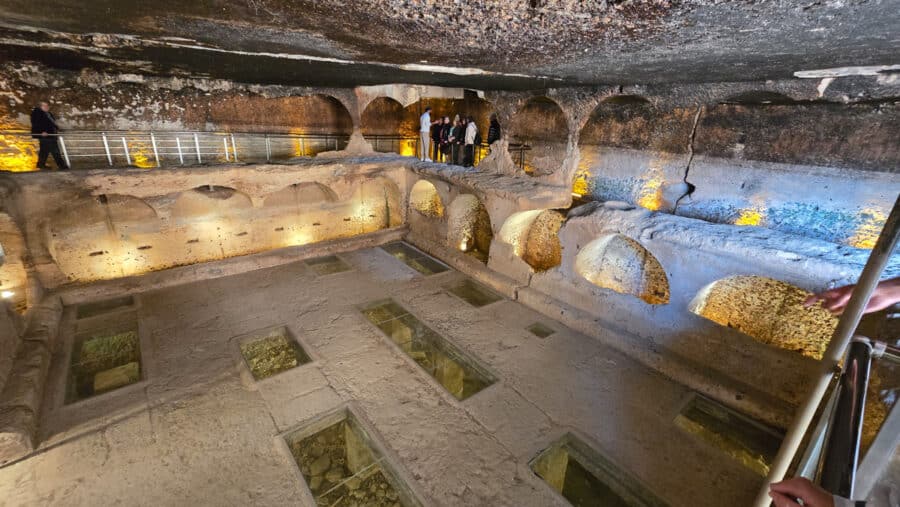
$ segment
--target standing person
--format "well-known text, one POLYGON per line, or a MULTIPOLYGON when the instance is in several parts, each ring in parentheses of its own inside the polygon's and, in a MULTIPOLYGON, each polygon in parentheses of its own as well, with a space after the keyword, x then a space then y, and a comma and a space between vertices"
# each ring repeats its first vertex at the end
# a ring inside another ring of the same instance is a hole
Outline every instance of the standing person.
POLYGON ((474 164, 474 154, 476 139, 478 134, 478 130, 473 117, 469 115, 468 122, 465 133, 464 167, 472 167, 474 164))
POLYGON ((428 106, 420 117, 420 129, 419 152, 419 156, 420 160, 430 162, 433 160, 428 157, 429 152, 430 134, 431 128, 436 122, 432 122, 430 114, 432 108, 428 106))
POLYGON ((432 150, 432 159, 437 162, 439 162, 441 157, 440 146, 440 141, 442 126, 442 118, 439 116, 432 126, 431 130, 432 150))
POLYGON ((468 122, 466 117, 462 115, 460 122, 460 126, 459 135, 456 140, 458 150, 457 153, 457 159, 453 162, 457 165, 463 165, 464 159, 464 152, 465 138, 468 122))
POLYGON ((440 148, 441 160, 447 163, 450 153, 450 140, 452 128, 449 116, 444 116, 440 132, 440 148))
POLYGON ((501 127, 497 117, 496 113, 490 115, 490 122, 487 139, 487 143, 490 145, 501 138, 501 127))
POLYGON ((455 116, 448 140, 451 152, 450 151, 449 163, 458 165, 460 146, 458 141, 464 134, 458 114, 455 116))
POLYGON ((46 163, 48 155, 52 155, 59 170, 65 170, 69 168, 60 154, 57 135, 60 130, 53 115, 50 111, 50 107, 48 101, 42 101, 31 111, 31 130, 32 138, 39 140, 39 152, 37 166, 38 169, 46 169, 46 163))

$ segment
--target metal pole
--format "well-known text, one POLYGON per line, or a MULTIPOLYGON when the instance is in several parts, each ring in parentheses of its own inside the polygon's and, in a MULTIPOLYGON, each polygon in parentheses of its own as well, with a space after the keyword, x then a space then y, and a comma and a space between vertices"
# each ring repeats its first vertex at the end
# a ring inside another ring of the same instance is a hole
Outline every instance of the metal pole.
POLYGON ((378 151, 378 139, 377 135, 374 139, 374 149, 377 153, 378 151))
POLYGON ((105 133, 102 133, 102 139, 104 146, 109 165, 112 166, 113 164, 112 158, 109 146, 107 137, 105 133))
POLYGON ((841 317, 820 363, 820 370, 808 398, 800 408, 773 462, 768 475, 753 504, 756 507, 768 507, 772 501, 768 495, 769 484, 783 479, 826 391, 831 379, 841 360, 883 271, 897 245, 900 234, 900 196, 899 194, 891 212, 860 276, 859 280, 841 317))
POLYGON ((299 156, 305 156, 306 151, 305 148, 304 138, 301 135, 300 140, 300 147, 301 155, 299 156))
POLYGON ((193 135, 194 141, 197 160, 198 164, 202 162, 198 134, 195 132, 193 135))
POLYGON ((123 135, 121 139, 123 145, 123 149, 125 154, 126 160, 128 165, 131 165, 132 163, 126 139, 123 135))
POLYGON ((265 141, 266 157, 266 161, 269 162, 271 161, 271 153, 270 140, 268 134, 265 134, 265 141))
POLYGON ((229 149, 228 142, 226 137, 223 137, 223 139, 225 154, 226 161, 230 161, 229 154, 229 149))
POLYGON ((155 136, 153 132, 151 132, 150 135, 152 146, 157 167, 161 167, 161 165, 158 150, 155 136))
POLYGON ((182 148, 180 141, 180 137, 179 139, 176 133, 175 141, 176 140, 177 149, 180 162, 180 165, 184 165, 184 160, 182 148))
POLYGON ((232 147, 233 161, 236 162, 238 161, 237 154, 237 148, 235 142, 234 135, 230 134, 231 143, 232 147))
POLYGON ((67 167, 71 168, 71 165, 69 157, 67 151, 63 136, 60 135, 58 138, 63 157, 66 163, 67 167))
POLYGON ((847 359, 839 386, 838 399, 832 422, 827 435, 820 479, 820 484, 825 490, 846 498, 853 498, 856 469, 858 464, 860 439, 873 349, 869 339, 856 337, 850 345, 847 359))

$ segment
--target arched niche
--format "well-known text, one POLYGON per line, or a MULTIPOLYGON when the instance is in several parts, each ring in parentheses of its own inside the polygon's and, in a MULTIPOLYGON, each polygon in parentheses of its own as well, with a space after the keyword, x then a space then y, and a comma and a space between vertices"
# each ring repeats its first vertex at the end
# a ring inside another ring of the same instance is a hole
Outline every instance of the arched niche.
POLYGON ((720 102, 724 104, 751 105, 793 105, 799 102, 783 94, 775 92, 762 90, 749 91, 730 96, 720 102))
POLYGON ((353 129, 352 117, 344 104, 333 96, 321 94, 279 97, 266 97, 259 94, 216 94, 210 104, 208 121, 221 128, 239 131, 282 132, 316 134, 336 134, 349 136, 353 129))
POLYGON ((621 293, 635 296, 650 304, 667 304, 670 298, 669 283, 664 269, 656 258, 638 242, 622 234, 606 234, 592 241, 579 251, 575 260, 575 271, 586 280, 594 285, 621 293))
POLYGON ((579 147, 596 146, 611 146, 641 149, 650 147, 652 139, 650 135, 653 131, 655 122, 659 113, 650 101, 643 97, 635 95, 615 95, 604 99, 593 110, 581 130, 579 136, 579 147))
POLYGON ((513 247, 513 252, 537 271, 543 271, 558 266, 561 262, 561 255, 562 249, 558 234, 561 226, 565 219, 562 213, 552 210, 533 210, 516 213, 510 216, 501 228, 500 233, 500 239, 513 247))
POLYGON ((335 202, 337 198, 336 194, 332 189, 325 185, 317 182, 306 182, 292 184, 282 189, 272 193, 266 196, 263 201, 263 208, 301 207, 305 205, 316 205, 325 202, 335 202))
POLYGON ((448 209, 448 246, 473 256, 486 263, 489 257, 490 244, 493 238, 493 231, 489 215, 483 203, 474 194, 462 194, 452 201, 448 209))
POLYGON ((766 277, 738 275, 716 281, 701 290, 690 305, 690 310, 694 313, 721 325, 735 329, 763 343, 798 352, 809 357, 820 359, 831 337, 838 319, 820 306, 805 308, 802 303, 810 293, 788 283, 766 277))
POLYGON ((403 124, 406 112, 402 104, 396 100, 388 97, 379 97, 369 102, 362 114, 360 126, 363 135, 378 152, 401 152, 402 144, 398 144, 398 140, 390 139, 375 139, 381 136, 388 136, 392 137, 401 135, 401 124, 403 124))
POLYGON ((541 96, 530 99, 516 112, 507 127, 509 144, 508 149, 511 158, 518 163, 524 156, 524 169, 527 174, 535 176, 552 174, 561 167, 565 158, 568 139, 568 124, 566 116, 561 107, 550 98, 541 96), (521 151, 521 147, 525 147, 525 151, 521 151))
POLYGON ((408 137, 414 137, 419 135, 419 117, 429 105, 432 109, 431 116, 434 121, 441 117, 448 116, 452 121, 456 115, 473 117, 483 138, 486 142, 490 115, 494 112, 494 107, 490 102, 481 98, 475 93, 467 90, 462 99, 426 98, 418 101, 404 108, 404 115, 400 130, 402 135, 408 137))
POLYGON ((409 205, 410 209, 428 217, 439 218, 444 216, 444 205, 436 187, 430 182, 426 180, 419 180, 413 186, 410 192, 409 201, 409 205))
POLYGON ((173 223, 186 222, 206 222, 243 213, 253 208, 251 199, 245 194, 229 187, 208 185, 210 186, 201 186, 181 193, 176 199, 172 207, 171 215, 173 223))

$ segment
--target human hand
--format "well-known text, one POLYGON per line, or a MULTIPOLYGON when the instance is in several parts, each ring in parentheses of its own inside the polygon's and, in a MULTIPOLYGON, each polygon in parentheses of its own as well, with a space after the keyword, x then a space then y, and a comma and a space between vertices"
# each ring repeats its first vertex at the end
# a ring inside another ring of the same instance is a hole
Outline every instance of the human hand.
MULTIPOLYGON (((821 301, 822 307, 836 315, 842 313, 847 305, 855 285, 847 285, 809 296, 804 302, 804 307, 810 307, 821 301)), ((900 277, 880 282, 876 287, 868 303, 864 309, 864 313, 875 312, 886 308, 900 301, 900 277)))
POLYGON ((769 495, 772 499, 776 507, 799 507, 802 505, 796 500, 803 500, 803 507, 834 507, 834 500, 832 495, 817 485, 805 478, 798 477, 781 481, 770 485, 769 495))
POLYGON ((43 132, 40 134, 44 137, 45 137, 49 134, 47 132, 43 132))

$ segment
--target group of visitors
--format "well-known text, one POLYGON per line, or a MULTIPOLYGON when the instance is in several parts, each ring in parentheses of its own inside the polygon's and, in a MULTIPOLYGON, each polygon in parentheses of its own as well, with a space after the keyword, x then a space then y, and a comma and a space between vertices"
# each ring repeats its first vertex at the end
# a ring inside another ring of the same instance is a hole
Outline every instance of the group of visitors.
MULTIPOLYGON (((432 121, 431 113, 432 107, 426 107, 424 112, 420 117, 420 127, 419 158, 423 161, 435 161, 470 167, 474 166, 476 147, 482 144, 481 134, 473 116, 469 116, 457 114, 452 121, 449 116, 444 116, 432 121)), ((500 125, 496 115, 491 115, 488 136, 488 145, 500 138, 500 125)))

